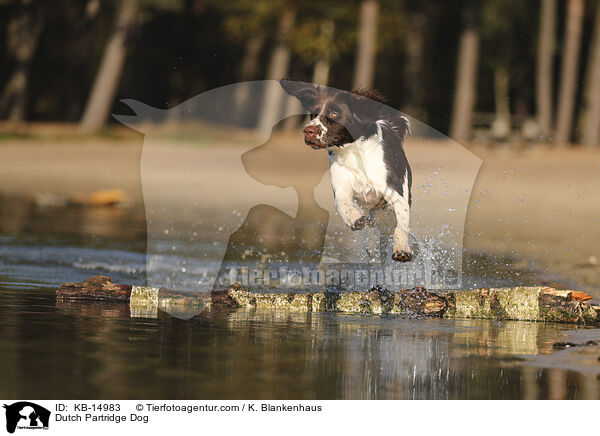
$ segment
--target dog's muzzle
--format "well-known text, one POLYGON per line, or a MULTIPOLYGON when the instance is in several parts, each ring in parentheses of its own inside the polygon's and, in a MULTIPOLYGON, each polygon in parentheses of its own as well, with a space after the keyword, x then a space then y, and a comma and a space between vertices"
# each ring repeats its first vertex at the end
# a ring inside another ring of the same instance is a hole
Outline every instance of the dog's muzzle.
POLYGON ((320 127, 315 125, 310 125, 305 127, 303 131, 305 143, 315 149, 326 148, 321 144, 319 143, 318 139, 317 139, 321 132, 320 127))

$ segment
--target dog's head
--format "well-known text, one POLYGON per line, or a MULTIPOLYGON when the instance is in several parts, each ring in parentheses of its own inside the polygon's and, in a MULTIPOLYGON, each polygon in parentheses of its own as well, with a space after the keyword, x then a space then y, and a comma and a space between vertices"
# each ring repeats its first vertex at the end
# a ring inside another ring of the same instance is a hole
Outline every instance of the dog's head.
POLYGON ((386 106, 382 104, 383 98, 377 91, 366 89, 361 89, 350 92, 334 90, 333 89, 307 83, 281 80, 280 84, 287 93, 299 99, 304 109, 309 112, 311 120, 303 130, 305 143, 315 149, 319 149, 331 147, 340 147, 353 142, 362 137, 369 137, 377 132, 376 120, 382 119, 386 106))

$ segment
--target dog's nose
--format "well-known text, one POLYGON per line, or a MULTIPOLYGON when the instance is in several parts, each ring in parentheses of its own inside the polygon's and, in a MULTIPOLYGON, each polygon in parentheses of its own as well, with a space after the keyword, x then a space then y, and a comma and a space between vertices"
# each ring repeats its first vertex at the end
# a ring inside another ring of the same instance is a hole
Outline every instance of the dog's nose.
POLYGON ((306 137, 310 139, 314 138, 315 137, 317 133, 317 129, 316 126, 308 126, 304 128, 303 132, 305 136, 306 137))

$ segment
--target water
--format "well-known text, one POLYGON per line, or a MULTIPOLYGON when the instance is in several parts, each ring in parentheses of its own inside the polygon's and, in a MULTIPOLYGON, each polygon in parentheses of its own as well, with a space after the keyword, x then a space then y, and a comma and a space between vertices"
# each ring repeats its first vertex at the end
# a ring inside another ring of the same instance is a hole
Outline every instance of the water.
POLYGON ((568 370, 567 366, 544 368, 535 364, 536 356, 549 356, 554 342, 569 334, 569 326, 512 322, 421 320, 324 314, 304 314, 240 312, 213 312, 185 321, 162 314, 156 319, 129 319, 126 307, 107 304, 57 304, 51 288, 4 284, 0 292, 0 346, 2 350, 0 396, 7 398, 75 398, 98 399, 120 398, 191 399, 391 399, 449 399, 600 398, 600 384, 594 372, 568 370))
MULTIPOLYGON (((404 319, 393 317, 329 314, 259 313, 250 310, 203 313, 187 322, 159 311, 158 319, 131 318, 127 306, 104 303, 57 303, 54 290, 63 282, 77 282, 95 274, 110 275, 115 283, 145 284, 144 241, 126 228, 139 225, 124 215, 107 215, 114 221, 111 228, 101 218, 94 226, 94 236, 75 225, 65 229, 61 212, 53 218, 22 220, 20 229, 8 228, 0 216, 0 398, 98 399, 121 398, 188 399, 436 399, 600 398, 598 347, 575 347, 557 351, 552 344, 565 341, 580 343, 600 339, 600 330, 555 324, 474 320, 404 319)), ((465 276, 470 283, 502 285, 539 281, 539 276, 515 273, 498 274, 498 263, 492 262, 494 270, 472 269, 465 276)))

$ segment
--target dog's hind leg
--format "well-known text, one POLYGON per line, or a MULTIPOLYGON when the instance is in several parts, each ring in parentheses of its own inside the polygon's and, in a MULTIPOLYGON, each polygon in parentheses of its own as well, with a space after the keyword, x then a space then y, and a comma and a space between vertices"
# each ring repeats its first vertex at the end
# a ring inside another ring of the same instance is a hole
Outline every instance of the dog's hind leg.
MULTIPOLYGON (((401 195, 396 191, 390 190, 385 196, 388 203, 392 206, 396 221, 393 238, 393 247, 392 258, 397 261, 403 262, 412 261, 412 255, 409 243, 409 233, 410 207, 408 199, 401 195)), ((407 189, 404 195, 408 195, 407 189)))

